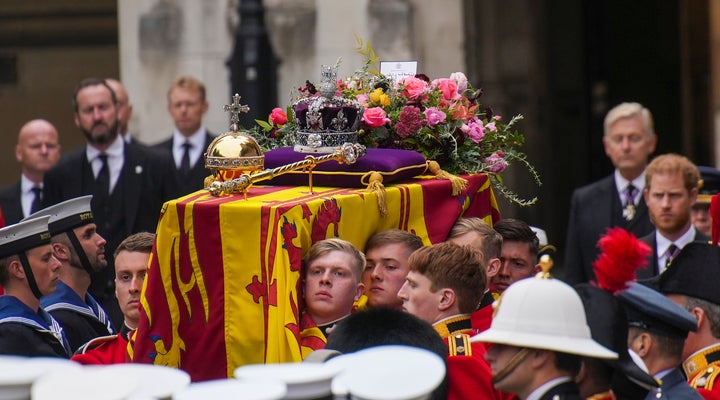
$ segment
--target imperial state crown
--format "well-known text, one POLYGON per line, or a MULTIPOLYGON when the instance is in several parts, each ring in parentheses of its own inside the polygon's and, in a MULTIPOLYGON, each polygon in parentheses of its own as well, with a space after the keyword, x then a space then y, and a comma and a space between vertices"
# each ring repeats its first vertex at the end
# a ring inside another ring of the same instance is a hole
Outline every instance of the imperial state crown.
POLYGON ((365 109, 358 101, 345 98, 336 94, 337 66, 322 65, 321 70, 322 79, 317 93, 309 97, 301 98, 293 104, 293 108, 297 126, 295 151, 305 153, 331 153, 339 149, 343 143, 357 143, 358 137, 358 129, 365 109))

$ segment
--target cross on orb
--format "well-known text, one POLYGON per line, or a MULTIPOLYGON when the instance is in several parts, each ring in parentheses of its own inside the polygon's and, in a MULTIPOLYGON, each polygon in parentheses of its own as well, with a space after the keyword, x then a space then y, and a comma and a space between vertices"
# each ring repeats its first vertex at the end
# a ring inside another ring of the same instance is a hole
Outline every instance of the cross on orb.
POLYGON ((229 105, 224 105, 223 110, 231 113, 231 126, 233 131, 237 131, 239 128, 239 113, 246 113, 250 111, 250 108, 246 105, 241 105, 240 100, 241 96, 236 93, 233 97, 233 102, 229 105))

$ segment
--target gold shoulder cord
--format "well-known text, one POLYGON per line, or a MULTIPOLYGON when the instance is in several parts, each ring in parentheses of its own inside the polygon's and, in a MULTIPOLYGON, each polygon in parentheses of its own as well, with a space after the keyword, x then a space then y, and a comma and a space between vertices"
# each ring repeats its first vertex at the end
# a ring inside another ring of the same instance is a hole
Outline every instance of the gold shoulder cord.
POLYGON ((448 337, 449 356, 472 356, 472 349, 470 341, 470 335, 466 334, 456 334, 448 337))

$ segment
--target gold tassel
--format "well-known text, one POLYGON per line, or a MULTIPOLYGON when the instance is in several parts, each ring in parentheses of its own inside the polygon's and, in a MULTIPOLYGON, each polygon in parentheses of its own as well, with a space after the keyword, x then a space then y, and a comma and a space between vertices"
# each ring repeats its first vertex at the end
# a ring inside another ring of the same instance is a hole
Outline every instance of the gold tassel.
POLYGON ((366 177, 370 180, 366 189, 369 192, 374 192, 377 196, 378 207, 381 217, 386 217, 388 213, 386 202, 386 195, 385 188, 383 184, 383 178, 382 174, 373 171, 369 173, 362 177, 361 182, 365 180, 366 177))
POLYGON ((452 195, 456 196, 463 192, 466 189, 468 181, 466 179, 456 176, 445 171, 440 168, 439 164, 435 161, 429 160, 431 161, 427 161, 427 170, 434 176, 438 179, 443 179, 450 180, 452 188, 452 195))

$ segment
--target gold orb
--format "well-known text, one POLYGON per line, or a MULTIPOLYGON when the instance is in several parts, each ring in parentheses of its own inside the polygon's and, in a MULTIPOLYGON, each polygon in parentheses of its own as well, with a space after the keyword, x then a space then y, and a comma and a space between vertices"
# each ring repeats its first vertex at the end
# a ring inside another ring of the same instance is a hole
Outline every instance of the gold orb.
POLYGON ((263 152, 256 140, 249 135, 241 132, 229 132, 215 138, 208 147, 205 156, 205 165, 212 173, 215 179, 221 181, 225 181, 237 178, 243 174, 250 174, 264 169, 264 157, 263 152))

